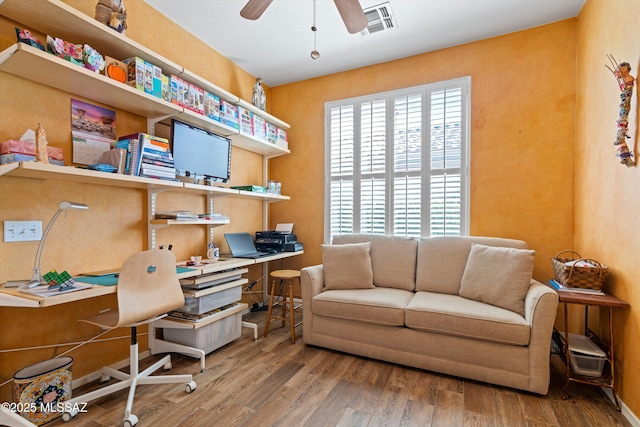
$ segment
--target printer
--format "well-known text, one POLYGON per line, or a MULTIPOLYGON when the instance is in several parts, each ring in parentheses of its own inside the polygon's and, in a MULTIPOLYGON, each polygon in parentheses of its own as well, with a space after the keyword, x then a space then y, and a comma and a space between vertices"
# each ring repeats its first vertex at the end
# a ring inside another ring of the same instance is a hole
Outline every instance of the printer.
POLYGON ((256 242, 255 246, 258 251, 267 251, 274 250, 278 252, 294 252, 303 250, 303 246, 301 242, 297 242, 297 236, 291 232, 292 230, 292 224, 278 224, 276 230, 262 231, 256 232, 256 242))

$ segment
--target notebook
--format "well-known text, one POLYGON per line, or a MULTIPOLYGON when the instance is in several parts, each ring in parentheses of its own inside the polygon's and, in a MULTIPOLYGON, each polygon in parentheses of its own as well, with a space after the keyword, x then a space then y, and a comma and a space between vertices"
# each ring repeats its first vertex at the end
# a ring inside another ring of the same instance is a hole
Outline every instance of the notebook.
POLYGON ((256 249, 253 238, 248 232, 241 232, 239 233, 225 233, 224 235, 227 243, 234 258, 249 258, 253 259, 271 255, 273 252, 261 252, 256 249))

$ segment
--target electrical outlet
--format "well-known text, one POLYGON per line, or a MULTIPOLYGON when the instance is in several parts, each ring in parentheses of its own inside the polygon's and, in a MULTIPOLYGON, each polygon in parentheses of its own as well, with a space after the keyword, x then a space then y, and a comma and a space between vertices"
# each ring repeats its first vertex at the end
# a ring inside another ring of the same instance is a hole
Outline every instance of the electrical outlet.
POLYGON ((39 241, 42 237, 42 221, 4 221, 4 242, 33 241, 39 241))

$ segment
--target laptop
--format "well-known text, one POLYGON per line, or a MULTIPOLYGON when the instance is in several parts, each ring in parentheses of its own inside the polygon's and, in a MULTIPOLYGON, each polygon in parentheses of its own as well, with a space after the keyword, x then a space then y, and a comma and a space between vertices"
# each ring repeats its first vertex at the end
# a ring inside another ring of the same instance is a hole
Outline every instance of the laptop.
POLYGON ((256 249, 253 238, 248 232, 241 232, 239 233, 225 233, 224 236, 229 247, 232 255, 235 258, 247 258, 254 259, 272 255, 272 252, 261 252, 256 249))

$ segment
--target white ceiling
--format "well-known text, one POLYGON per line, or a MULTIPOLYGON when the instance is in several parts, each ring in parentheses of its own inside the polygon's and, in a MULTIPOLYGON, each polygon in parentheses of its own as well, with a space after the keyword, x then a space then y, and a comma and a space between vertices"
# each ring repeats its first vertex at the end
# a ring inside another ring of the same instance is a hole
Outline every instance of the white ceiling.
MULTIPOLYGON (((258 21, 250 21, 239 16, 246 0, 145 0, 152 6, 254 76, 262 77, 265 84, 271 87, 431 51, 522 30, 577 16, 586 0, 390 0, 391 8, 396 19, 396 29, 364 36, 348 33, 332 0, 316 0, 317 49, 321 57, 314 61, 309 54, 314 48, 314 37, 311 27, 313 23, 313 0, 274 0, 258 21)), ((366 8, 380 4, 386 0, 360 0, 361 7, 366 8)))

